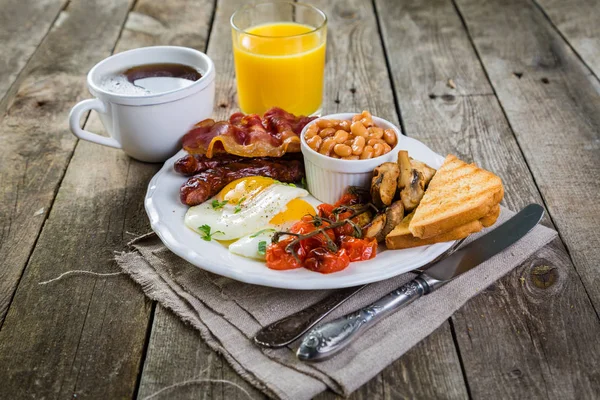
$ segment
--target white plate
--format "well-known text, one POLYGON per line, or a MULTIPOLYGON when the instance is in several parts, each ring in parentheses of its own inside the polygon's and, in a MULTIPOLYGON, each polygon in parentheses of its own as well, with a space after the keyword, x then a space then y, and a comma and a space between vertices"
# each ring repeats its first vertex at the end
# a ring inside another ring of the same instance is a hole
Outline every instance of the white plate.
MULTIPOLYGON (((214 241, 208 242, 184 225, 184 216, 188 208, 179 201, 179 188, 187 179, 173 170, 174 162, 186 154, 183 150, 168 160, 150 182, 145 201, 145 206, 153 230, 170 250, 192 264, 213 273, 248 283, 280 288, 309 290, 310 289, 330 289, 347 287, 379 281, 413 270, 429 262, 450 248, 454 242, 441 243, 409 249, 397 250, 386 250, 382 245, 376 257, 371 260, 351 263, 345 270, 330 274, 322 274, 302 268, 284 271, 271 270, 262 262, 231 254, 224 246, 214 241)), ((411 157, 424 162, 437 169, 443 162, 444 158, 417 140, 402 136, 400 149, 408 150, 411 157)), ((313 203, 319 204, 315 199, 309 199, 313 203)))

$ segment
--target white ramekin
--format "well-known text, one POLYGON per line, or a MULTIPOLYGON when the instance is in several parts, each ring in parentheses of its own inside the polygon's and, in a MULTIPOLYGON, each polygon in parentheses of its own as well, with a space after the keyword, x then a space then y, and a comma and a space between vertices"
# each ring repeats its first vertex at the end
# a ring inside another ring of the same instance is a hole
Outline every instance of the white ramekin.
POLYGON ((307 128, 321 119, 351 120, 353 116, 360 113, 341 113, 324 116, 307 124, 301 132, 301 150, 304 158, 308 190, 317 200, 327 203, 335 203, 343 194, 349 186, 369 187, 371 181, 373 169, 385 162, 395 162, 400 148, 400 143, 404 137, 398 127, 386 120, 373 116, 373 120, 377 126, 386 129, 392 128, 397 134, 397 142, 390 152, 375 158, 363 160, 342 160, 323 155, 311 149, 306 143, 305 136, 307 128))

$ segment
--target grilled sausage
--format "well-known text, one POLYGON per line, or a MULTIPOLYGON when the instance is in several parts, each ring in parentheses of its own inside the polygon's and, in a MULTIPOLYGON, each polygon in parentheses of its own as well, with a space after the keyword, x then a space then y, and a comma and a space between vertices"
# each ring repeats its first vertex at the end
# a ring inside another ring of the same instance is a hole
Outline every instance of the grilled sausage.
POLYGON ((274 161, 263 159, 246 159, 247 161, 234 162, 208 169, 197 174, 190 178, 180 189, 180 199, 182 203, 191 206, 197 205, 202 203, 215 195, 229 183, 239 178, 251 176, 262 176, 269 177, 284 182, 296 182, 301 180, 304 176, 304 167, 302 162, 298 160, 288 160, 274 161))

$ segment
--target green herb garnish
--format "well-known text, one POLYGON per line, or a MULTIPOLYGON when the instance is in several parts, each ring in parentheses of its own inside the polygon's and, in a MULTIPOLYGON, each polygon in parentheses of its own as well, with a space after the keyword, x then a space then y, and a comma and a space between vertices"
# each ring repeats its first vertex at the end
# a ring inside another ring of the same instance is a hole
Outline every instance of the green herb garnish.
POLYGON ((263 233, 270 232, 275 232, 276 230, 272 228, 268 228, 261 230, 249 236, 249 238, 254 238, 263 233))
POLYGON ((279 184, 287 186, 298 187, 293 183, 288 183, 277 180, 275 180, 273 181, 277 184, 279 184))
POLYGON ((241 203, 247 198, 243 197, 238 201, 238 202, 235 208, 234 209, 234 214, 241 212, 241 203))
POLYGON ((210 226, 205 224, 206 225, 203 225, 198 228, 200 232, 201 238, 206 241, 210 241, 212 240, 212 236, 219 233, 224 234, 224 232, 220 231, 216 231, 211 233, 211 228, 210 226))
POLYGON ((260 241, 258 244, 258 251, 257 251, 259 255, 264 255, 266 254, 267 242, 265 241, 260 241))
POLYGON ((216 199, 214 200, 213 200, 211 204, 213 209, 217 210, 223 208, 223 206, 227 204, 229 202, 225 200, 221 202, 216 199))

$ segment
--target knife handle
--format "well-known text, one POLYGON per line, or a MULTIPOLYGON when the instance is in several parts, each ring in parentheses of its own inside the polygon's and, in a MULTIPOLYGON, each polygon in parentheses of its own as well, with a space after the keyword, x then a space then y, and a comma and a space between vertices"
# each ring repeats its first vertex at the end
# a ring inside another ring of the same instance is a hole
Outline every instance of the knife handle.
POLYGON ((316 327, 305 336, 296 354, 299 359, 305 361, 320 361, 333 355, 348 345, 361 334, 387 315, 411 303, 432 290, 434 286, 438 286, 438 282, 422 273, 416 278, 384 296, 375 302, 361 309, 316 327))

